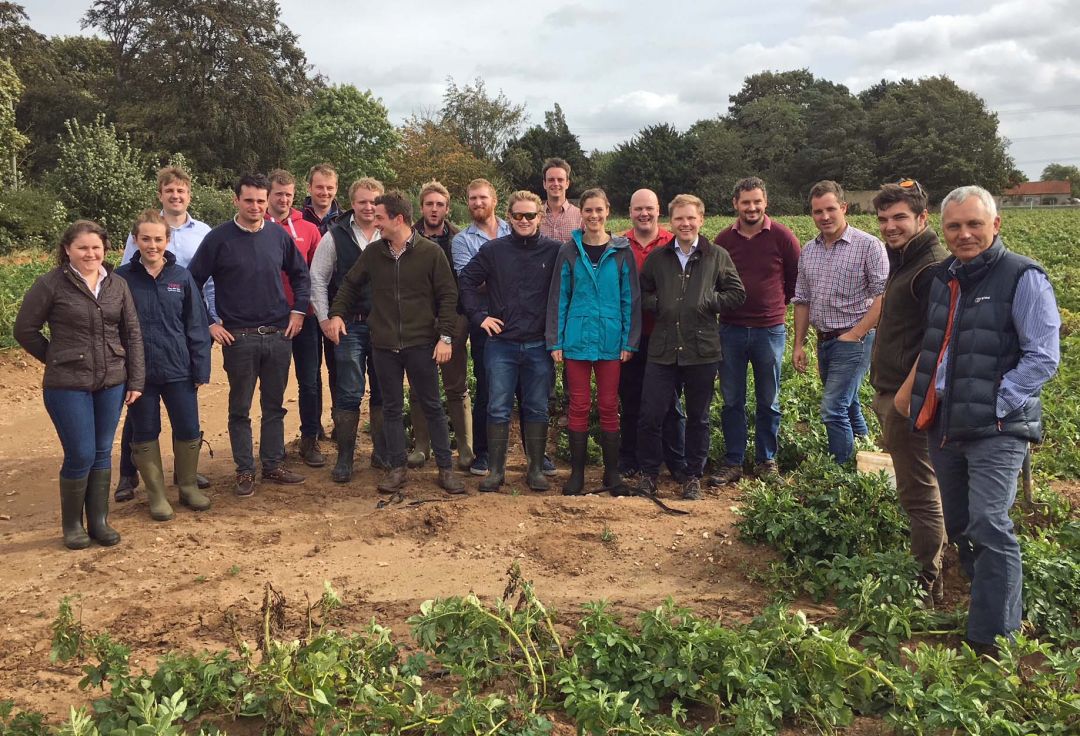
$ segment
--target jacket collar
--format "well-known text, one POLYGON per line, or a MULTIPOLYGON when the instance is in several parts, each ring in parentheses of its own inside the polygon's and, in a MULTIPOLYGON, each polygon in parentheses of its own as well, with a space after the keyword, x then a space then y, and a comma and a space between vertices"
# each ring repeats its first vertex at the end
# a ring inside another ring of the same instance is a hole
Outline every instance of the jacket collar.
POLYGON ((935 231, 931 227, 926 227, 903 246, 899 249, 887 248, 890 265, 894 267, 898 267, 918 257, 939 245, 939 240, 935 231))

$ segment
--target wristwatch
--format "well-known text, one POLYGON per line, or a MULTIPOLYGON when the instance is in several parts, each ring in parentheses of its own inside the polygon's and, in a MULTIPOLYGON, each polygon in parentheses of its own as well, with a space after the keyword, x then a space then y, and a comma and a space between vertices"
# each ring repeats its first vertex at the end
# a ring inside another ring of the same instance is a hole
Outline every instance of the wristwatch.
POLYGON ((452 336, 441 335, 439 338, 440 341, 447 345, 452 345, 452 336))

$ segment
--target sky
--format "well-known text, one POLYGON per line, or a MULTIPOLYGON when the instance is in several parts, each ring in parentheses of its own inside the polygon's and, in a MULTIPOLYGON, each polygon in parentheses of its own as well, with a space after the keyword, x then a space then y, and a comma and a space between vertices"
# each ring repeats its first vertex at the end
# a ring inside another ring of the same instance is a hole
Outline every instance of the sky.
MULTIPOLYGON (((1080 0, 899 0, 816 0, 771 2, 598 0, 550 0, 544 4, 483 0, 381 3, 338 0, 280 0, 282 21, 296 33, 312 67, 331 83, 351 83, 380 97, 396 124, 417 112, 439 109, 448 76, 460 86, 480 77, 492 94, 501 91, 513 102, 526 104, 530 123, 543 123, 544 112, 558 102, 586 151, 611 149, 647 125, 665 122, 684 130, 696 120, 722 115, 746 76, 762 71, 808 68, 815 76, 844 84, 856 93, 877 82, 944 74, 981 97, 999 116, 1001 132, 1018 167, 1034 180, 1050 161, 1080 166, 1080 0)), ((21 0, 35 29, 48 35, 82 33, 78 22, 91 0, 21 0)))

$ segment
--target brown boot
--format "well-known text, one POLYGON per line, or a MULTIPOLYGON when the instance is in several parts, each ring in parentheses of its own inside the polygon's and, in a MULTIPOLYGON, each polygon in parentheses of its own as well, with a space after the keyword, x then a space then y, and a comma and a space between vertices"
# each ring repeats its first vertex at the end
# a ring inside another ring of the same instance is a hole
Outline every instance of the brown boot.
POLYGON ((400 466, 389 470, 386 474, 381 482, 377 484, 376 488, 381 493, 393 493, 401 489, 405 485, 407 472, 405 466, 400 466))
POLYGON ((310 467, 323 467, 326 462, 325 457, 321 452, 317 437, 303 437, 302 435, 299 446, 299 455, 303 462, 310 467))
POLYGON ((452 468, 440 468, 438 472, 438 485, 442 488, 449 494, 454 495, 465 494, 465 485, 461 479, 456 476, 452 468))

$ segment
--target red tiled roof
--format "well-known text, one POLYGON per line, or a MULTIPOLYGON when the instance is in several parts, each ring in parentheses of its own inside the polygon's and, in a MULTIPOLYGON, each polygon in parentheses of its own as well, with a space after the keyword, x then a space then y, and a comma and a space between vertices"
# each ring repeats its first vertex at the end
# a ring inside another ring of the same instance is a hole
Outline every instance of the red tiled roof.
POLYGON ((1022 183, 1015 187, 1005 190, 1002 194, 1009 196, 1070 195, 1072 186, 1068 180, 1062 181, 1048 181, 1026 182, 1022 183))

